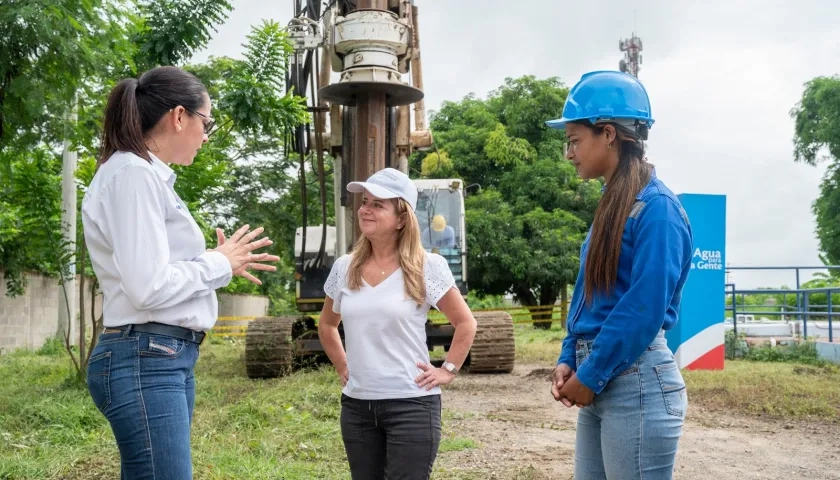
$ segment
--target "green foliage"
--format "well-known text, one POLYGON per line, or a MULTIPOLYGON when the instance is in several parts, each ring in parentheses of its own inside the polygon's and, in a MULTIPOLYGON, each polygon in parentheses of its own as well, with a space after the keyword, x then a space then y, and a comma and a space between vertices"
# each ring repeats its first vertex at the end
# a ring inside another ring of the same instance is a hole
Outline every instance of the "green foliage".
POLYGON ((215 25, 223 23, 233 6, 226 0, 152 0, 138 3, 141 20, 134 35, 134 42, 140 46, 138 53, 138 68, 142 71, 161 65, 175 65, 185 63, 195 51, 204 47, 212 37, 211 31, 216 32, 215 25))
POLYGON ((295 94, 298 92, 283 92, 284 88, 282 80, 286 71, 286 60, 293 50, 285 32, 275 21, 264 21, 260 27, 254 29, 248 37, 244 62, 235 69, 229 83, 229 88, 223 91, 219 102, 220 108, 228 113, 232 122, 243 132, 259 138, 283 139, 282 133, 289 127, 306 122, 309 118, 305 108, 305 98, 295 94))
MULTIPOLYGON (((806 291, 800 293, 800 302, 799 309, 806 312, 810 312, 809 320, 826 320, 829 306, 827 289, 831 288, 831 312, 837 312, 840 308, 840 277, 836 273, 829 275, 821 274, 809 281, 801 284, 801 288, 806 291)), ((757 317, 766 318, 770 320, 782 320, 796 314, 789 313, 797 311, 797 295, 794 291, 786 292, 787 287, 781 287, 782 293, 767 293, 744 295, 737 295, 735 299, 736 313, 751 312, 757 317)), ((732 305, 733 299, 731 295, 727 295, 724 302, 728 307, 732 305)), ((726 313, 731 317, 731 311, 726 313)))
MULTIPOLYGON (((288 173, 292 165, 286 157, 283 145, 289 129, 308 119, 304 99, 284 91, 282 81, 291 47, 286 34, 277 22, 265 21, 249 34, 244 60, 212 57, 206 64, 184 66, 206 82, 213 104, 213 114, 219 126, 189 167, 172 166, 179 178, 174 186, 204 232, 209 247, 216 246, 215 226, 223 226, 228 232, 244 223, 265 226, 284 260, 276 273, 262 273, 264 286, 257 286, 237 277, 226 290, 232 292, 270 295, 273 311, 288 311, 293 302, 291 255, 295 226, 301 223, 300 191, 296 178, 288 173)), ((111 29, 112 39, 84 47, 92 49, 89 70, 65 69, 48 81, 68 86, 78 97, 78 121, 68 129, 64 129, 69 96, 61 98, 67 105, 48 114, 58 125, 48 132, 38 130, 34 124, 46 117, 26 116, 36 134, 16 139, 15 149, 0 150, 0 189, 3 193, 0 208, 0 257, 11 294, 23 292, 23 271, 32 270, 58 274, 60 261, 53 260, 60 249, 60 148, 57 143, 65 137, 71 139, 79 152, 77 204, 81 207, 83 195, 94 174, 102 115, 108 90, 122 77, 135 76, 156 65, 181 63, 208 42, 215 25, 223 21, 232 6, 227 0, 192 0, 185 3, 157 0, 138 4, 136 11, 123 8, 111 29), (86 76, 69 83, 64 75, 86 76), (45 232, 55 232, 50 239, 45 232)), ((50 91, 49 82, 37 86, 33 83, 26 84, 27 91, 18 104, 6 104, 6 112, 20 105, 30 109, 43 106, 42 91, 50 91)), ((309 185, 310 212, 317 211, 317 186, 309 185)), ((100 28, 90 18, 84 29, 100 28)), ((78 222, 77 239, 83 239, 82 223, 78 222)), ((90 277, 94 274, 88 263, 84 269, 90 277)), ((25 118, 15 109, 17 122, 25 118)), ((31 13, 24 1, 23 14, 31 13)), ((61 40, 46 37, 62 46, 61 40)))
MULTIPOLYGON (((221 126, 201 151, 194 164, 183 169, 185 177, 183 198, 193 200, 204 221, 203 226, 220 226, 229 234, 244 223, 254 227, 263 226, 275 245, 266 250, 281 257, 277 272, 261 272, 256 274, 264 284, 260 287, 238 278, 221 291, 228 293, 268 295, 271 314, 288 313, 294 307, 293 248, 295 228, 303 224, 299 178, 292 173, 298 164, 295 156, 288 158, 283 145, 291 128, 309 119, 304 98, 285 91, 281 82, 291 49, 286 32, 275 22, 265 20, 261 25, 254 27, 245 46, 245 59, 211 58, 207 64, 188 67, 206 84, 215 104, 213 115, 221 126)), ((320 217, 319 193, 317 180, 307 184, 307 200, 308 222, 320 217)), ((203 228, 207 232, 209 245, 215 245, 216 240, 211 228, 203 228)), ((328 222, 332 222, 332 195, 328 195, 328 222)), ((327 176, 326 189, 332 191, 332 176, 327 176)), ((331 159, 326 159, 326 169, 331 168, 331 159)), ((318 178, 313 173, 308 179, 318 178)))
POLYGON ((814 165, 821 160, 818 156, 821 149, 826 147, 833 162, 840 158, 840 76, 835 75, 831 77, 817 77, 806 83, 801 99, 790 113, 795 120, 794 154, 795 160, 814 165))
MULTIPOLYGON (((439 112, 430 112, 430 127, 434 134, 435 141, 441 150, 445 150, 452 160, 454 168, 465 181, 467 185, 477 183, 484 188, 489 188, 498 182, 498 175, 514 165, 509 165, 505 168, 496 164, 485 155, 484 150, 489 136, 499 123, 496 117, 489 111, 486 102, 469 95, 459 102, 444 101, 439 112)), ((437 173, 432 178, 441 178, 437 173)))
POLYGON ((505 202, 498 191, 490 190, 479 195, 467 197, 466 204, 467 244, 469 247, 468 272, 471 290, 491 295, 503 295, 511 289, 511 277, 507 266, 517 263, 520 252, 516 250, 515 242, 521 242, 522 220, 514 215, 511 207, 505 202), (474 254, 480 251, 480 255, 474 254))
POLYGON ((692 404, 714 413, 754 415, 779 420, 801 419, 806 421, 837 422, 840 418, 840 369, 831 366, 817 367, 793 363, 746 361, 726 361, 725 370, 685 370, 683 373, 692 404))
POLYGON ((116 0, 16 0, 4 3, 0 11, 0 110, 0 150, 9 149, 19 151, 40 143, 54 145, 61 141, 64 133, 66 115, 77 90, 86 88, 86 82, 104 69, 123 63, 124 55, 133 48, 125 35, 126 16, 124 12, 124 2, 116 0))
POLYGON ((743 333, 736 335, 734 330, 727 330, 725 333, 725 359, 739 359, 745 357, 749 351, 749 346, 745 339, 745 335, 743 333))
POLYGON ((515 138, 508 136, 505 126, 501 124, 497 124, 493 131, 488 136, 484 148, 484 152, 488 159, 492 161, 495 165, 503 167, 512 166, 516 166, 523 162, 531 161, 535 158, 536 154, 535 148, 525 140, 520 138, 515 138))
POLYGON ((0 177, 0 196, 4 214, 0 215, 0 263, 3 267, 9 295, 13 296, 22 295, 26 286, 23 272, 29 270, 41 271, 53 276, 67 277, 70 268, 66 261, 69 253, 61 235, 61 194, 60 161, 46 148, 38 148, 25 155, 17 156, 9 162, 10 174, 0 177))
POLYGON ((812 212, 815 216, 816 224, 816 234, 820 245, 820 249, 831 264, 836 266, 840 261, 840 165, 835 159, 828 167, 820 184, 819 195, 812 204, 812 212))
POLYGON ((466 299, 467 303, 471 310, 475 311, 478 310, 485 310, 505 308, 510 307, 502 295, 485 295, 471 294, 466 299))
POLYGON ((549 211, 558 209, 571 213, 585 222, 588 226, 593 221, 594 213, 601 195, 601 183, 597 181, 584 181, 578 175, 573 165, 569 162, 543 158, 535 162, 521 165, 503 177, 499 189, 502 194, 513 206, 517 214, 522 214, 536 207, 549 211))
POLYGON ((727 330, 725 337, 725 350, 727 359, 742 359, 759 362, 790 363, 827 367, 831 368, 831 364, 819 358, 815 342, 810 340, 797 340, 784 344, 770 345, 769 341, 752 345, 745 340, 746 336, 742 333, 735 334, 734 330, 727 330))
POLYGON ((820 245, 820 249, 831 264, 840 263, 840 203, 840 198, 838 162, 840 158, 840 76, 835 75, 830 77, 817 77, 806 83, 801 99, 789 113, 795 119, 794 136, 794 161, 815 165, 823 160, 830 162, 820 185, 820 194, 811 207, 816 219, 816 234, 820 245), (827 151, 828 156, 821 156, 822 151, 827 151))
POLYGON ((805 340, 788 345, 778 345, 774 347, 770 347, 769 345, 757 346, 750 348, 749 352, 744 358, 748 360, 766 362, 783 362, 816 365, 824 365, 828 363, 820 359, 817 354, 816 345, 813 341, 803 341, 805 340))
MULTIPOLYGON (((349 475, 339 424, 341 384, 331 367, 301 371, 287 377, 255 382, 245 375, 244 344, 240 341, 218 341, 214 338, 202 346, 201 358, 196 367, 196 402, 192 430, 192 453, 196 478, 231 479, 347 479, 349 475)), ((0 437, 0 479, 119 479, 119 456, 108 421, 97 411, 86 389, 75 382, 72 372, 58 350, 39 354, 23 350, 0 357, 0 437)), ((447 417, 451 412, 444 412, 442 454, 477 447, 476 443, 448 424, 447 417)), ((436 470, 432 479, 452 478, 436 470)))
POLYGON ((552 305, 575 280, 579 264, 579 249, 601 196, 601 183, 582 181, 571 164, 563 158, 563 132, 546 128, 544 122, 561 112, 568 91, 557 78, 537 79, 531 75, 507 80, 484 101, 470 95, 458 102, 444 102, 439 112, 432 112, 430 124, 440 151, 426 155, 422 164, 422 174, 437 178, 447 178, 454 173, 468 184, 479 183, 483 191, 466 199, 466 216, 470 289, 479 293, 497 295, 511 293, 525 305, 552 305), (451 164, 452 170, 436 166, 451 164))
MULTIPOLYGON (((558 78, 538 79, 530 74, 516 79, 507 78, 503 86, 491 93, 488 105, 490 109, 507 128, 508 133, 513 137, 523 139, 530 145, 539 146, 556 140, 561 141, 565 138, 564 133, 559 130, 546 128, 544 122, 549 119, 554 118, 563 110, 568 90, 558 78)), ((552 153, 562 155, 562 148, 552 153)))
POLYGON ((454 175, 456 175, 452 161, 446 151, 435 151, 428 154, 423 158, 421 168, 421 176, 429 178, 449 178, 454 175))

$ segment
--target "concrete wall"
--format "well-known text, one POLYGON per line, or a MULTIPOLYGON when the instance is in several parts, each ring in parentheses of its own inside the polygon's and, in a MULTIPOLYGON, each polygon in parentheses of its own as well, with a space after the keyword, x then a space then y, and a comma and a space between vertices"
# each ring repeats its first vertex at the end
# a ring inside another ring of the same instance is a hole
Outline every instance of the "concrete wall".
POLYGON ((269 301, 267 297, 262 296, 221 294, 219 296, 219 315, 220 319, 214 327, 213 331, 218 333, 242 335, 246 329, 250 319, 226 319, 232 317, 258 317, 267 315, 269 308, 269 301))
MULTIPOLYGON (((59 332, 58 314, 59 310, 59 285, 57 280, 37 273, 26 273, 27 286, 25 293, 14 298, 7 296, 7 289, 5 281, 0 282, 0 352, 6 352, 20 348, 39 348, 47 338, 54 336, 59 332)), ((75 303, 74 321, 71 325, 71 340, 77 343, 77 330, 79 311, 79 292, 77 283, 74 293, 75 303)), ((89 318, 91 282, 87 281, 85 287, 86 319, 89 318)), ((101 294, 96 299, 96 315, 101 314, 101 294)), ((4 273, 0 269, 0 280, 4 273)), ((77 275, 77 282, 81 279, 77 275)))
MULTIPOLYGON (((6 295, 7 291, 5 281, 0 282, 0 354, 9 352, 19 348, 40 348, 46 340, 58 333, 59 287, 57 280, 37 273, 26 273, 27 285, 25 294, 12 298, 6 295)), ((219 294, 220 312, 221 317, 262 316, 268 314, 268 297, 241 295, 231 295, 219 294)), ((78 285, 81 278, 77 277, 77 282, 74 294, 76 298, 74 320, 71 326, 71 340, 75 345, 78 341, 79 295, 78 285)), ((86 280, 85 291, 85 313, 86 329, 89 336, 91 331, 90 314, 90 292, 91 282, 86 280)), ((102 313, 102 297, 100 293, 96 298, 94 314, 98 318, 102 313)), ((0 269, 0 281, 3 277, 3 273, 0 269)))
POLYGON ((824 360, 839 364, 840 364, 840 343, 830 343, 822 341, 817 341, 815 344, 817 351, 818 357, 824 360))
POLYGON ((219 317, 241 317, 264 316, 268 314, 269 306, 269 302, 268 297, 262 296, 227 294, 218 294, 219 304, 219 317))

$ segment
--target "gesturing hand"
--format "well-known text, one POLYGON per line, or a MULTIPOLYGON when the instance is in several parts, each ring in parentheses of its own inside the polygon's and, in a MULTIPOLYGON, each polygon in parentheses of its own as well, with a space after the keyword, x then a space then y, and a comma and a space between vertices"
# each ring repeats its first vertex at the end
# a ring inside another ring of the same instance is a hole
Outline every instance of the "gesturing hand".
POLYGON ((427 391, 437 386, 450 384, 456 375, 442 368, 436 368, 429 364, 422 362, 417 362, 417 367, 424 371, 414 379, 416 384, 422 388, 425 386, 427 391))
POLYGON ((247 271, 249 269, 265 271, 276 271, 276 267, 263 263, 280 261, 279 257, 265 253, 255 254, 250 252, 274 243, 267 237, 255 241, 251 241, 265 230, 262 226, 248 233, 249 226, 245 225, 238 230, 228 239, 220 228, 216 229, 218 245, 214 250, 224 254, 230 263, 234 275, 238 275, 258 285, 263 283, 247 271))

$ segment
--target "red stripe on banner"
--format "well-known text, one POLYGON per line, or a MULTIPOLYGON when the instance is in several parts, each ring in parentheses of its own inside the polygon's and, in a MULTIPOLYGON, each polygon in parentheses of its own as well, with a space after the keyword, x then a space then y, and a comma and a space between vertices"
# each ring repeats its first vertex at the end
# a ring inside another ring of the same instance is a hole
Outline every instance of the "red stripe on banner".
POLYGON ((725 349, 725 345, 719 345, 702 356, 687 366, 686 368, 690 370, 724 370, 725 349))

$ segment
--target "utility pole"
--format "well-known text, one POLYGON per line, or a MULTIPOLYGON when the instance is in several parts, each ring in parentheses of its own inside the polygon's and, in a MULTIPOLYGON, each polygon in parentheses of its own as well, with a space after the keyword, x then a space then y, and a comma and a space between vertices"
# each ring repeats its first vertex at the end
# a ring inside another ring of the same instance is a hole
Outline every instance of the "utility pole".
MULTIPOLYGON (((77 194, 75 180, 75 173, 77 165, 77 154, 73 149, 67 134, 65 132, 62 173, 62 236, 65 241, 66 246, 72 253, 68 260, 70 264, 69 278, 64 282, 63 287, 59 289, 58 327, 58 332, 63 335, 69 335, 72 328, 72 323, 75 311, 75 265, 77 194)), ((76 100, 74 96, 70 112, 69 125, 76 122, 76 100)))

